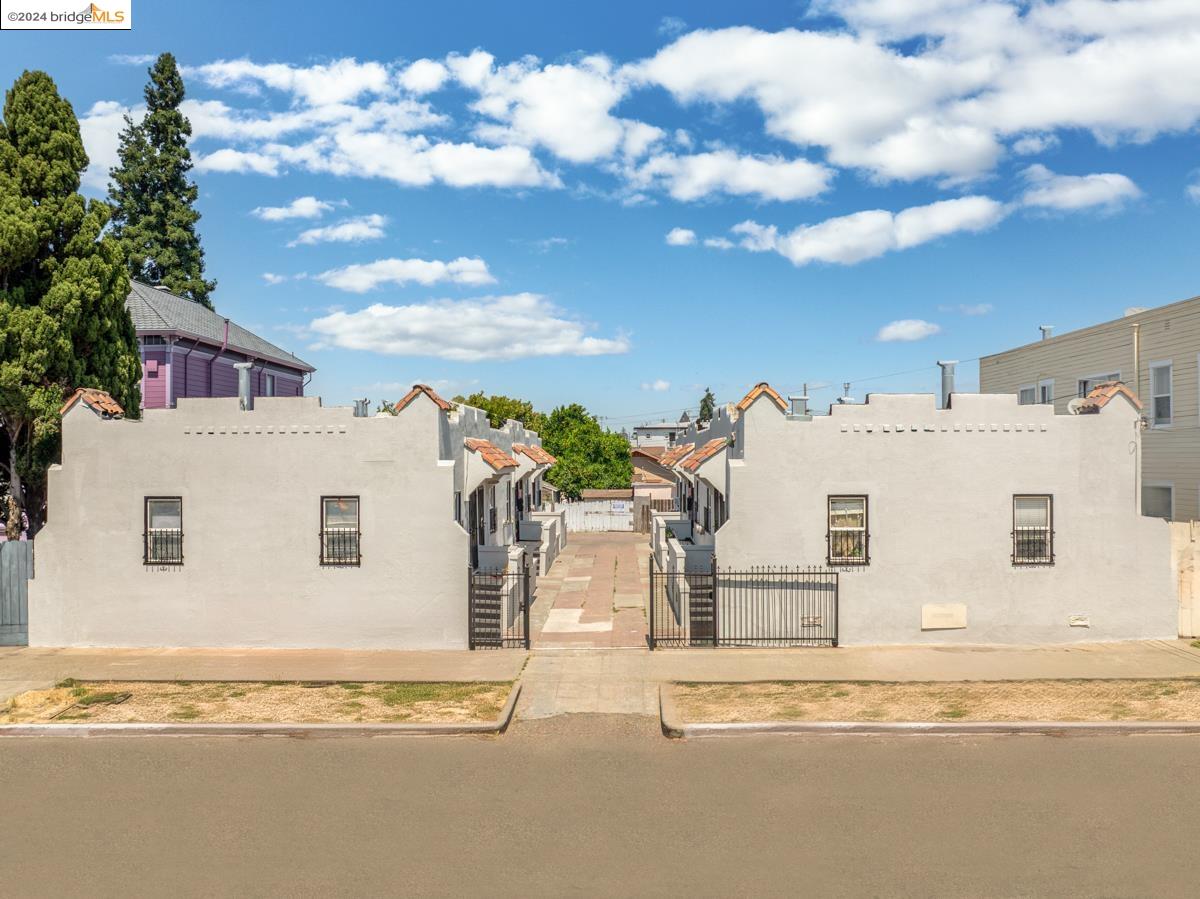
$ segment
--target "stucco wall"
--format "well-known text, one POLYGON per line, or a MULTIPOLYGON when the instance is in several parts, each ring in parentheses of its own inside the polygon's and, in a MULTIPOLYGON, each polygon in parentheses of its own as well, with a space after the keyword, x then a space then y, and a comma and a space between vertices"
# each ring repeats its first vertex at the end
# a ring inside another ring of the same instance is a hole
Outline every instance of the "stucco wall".
MULTIPOLYGON (((1135 514, 1139 435, 1137 410, 1119 397, 1095 415, 1056 415, 1050 406, 1018 406, 1014 395, 957 395, 950 410, 937 410, 934 396, 872 396, 868 404, 835 406, 830 415, 804 420, 789 417, 762 398, 736 421, 718 420, 715 430, 732 434, 735 442, 721 464, 705 463, 697 474, 725 489, 730 518, 715 534, 715 553, 722 569, 758 564, 825 565, 828 498, 832 494, 863 494, 869 497, 870 565, 841 569, 840 632, 842 644, 933 643, 1036 643, 1174 637, 1178 611, 1168 524, 1135 514), (1053 494, 1055 565, 1021 568, 1011 563, 1012 498, 1015 493, 1053 494), (961 629, 921 630, 923 604, 964 603, 967 626, 961 629), (1090 626, 1070 626, 1071 616, 1083 616, 1090 626)), ((687 438, 700 444, 711 435, 703 431, 687 438)))
POLYGON ((146 410, 141 421, 105 421, 79 403, 63 419, 63 464, 49 471, 49 523, 38 536, 38 572, 30 591, 30 644, 45 646, 241 646, 379 648, 466 648, 468 535, 454 519, 454 483, 464 450, 445 443, 448 415, 423 395, 397 416, 354 418, 350 408, 322 408, 317 398, 257 398, 253 412, 240 412, 238 399, 182 399, 175 410, 146 410), (360 496, 361 567, 324 567, 319 564, 320 499, 324 494, 360 496), (182 496, 185 562, 177 568, 142 564, 144 497, 182 496))

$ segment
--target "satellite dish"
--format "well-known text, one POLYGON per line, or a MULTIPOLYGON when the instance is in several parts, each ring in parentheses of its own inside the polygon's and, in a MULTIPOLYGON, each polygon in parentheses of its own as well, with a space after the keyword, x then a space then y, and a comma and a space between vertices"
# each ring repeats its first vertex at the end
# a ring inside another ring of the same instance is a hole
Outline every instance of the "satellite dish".
POLYGON ((1086 403, 1086 398, 1081 397, 1077 397, 1070 400, 1067 405, 1067 410, 1069 414, 1075 415, 1079 414, 1081 407, 1086 403))

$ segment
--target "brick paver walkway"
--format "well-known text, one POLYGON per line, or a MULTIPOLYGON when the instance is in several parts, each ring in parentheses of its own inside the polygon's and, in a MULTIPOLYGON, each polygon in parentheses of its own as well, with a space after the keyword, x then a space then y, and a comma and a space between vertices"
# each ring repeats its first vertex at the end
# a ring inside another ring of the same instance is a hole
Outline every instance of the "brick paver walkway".
POLYGON ((649 552, 646 535, 627 533, 572 533, 569 543, 547 573, 538 579, 536 601, 531 611, 534 648, 628 648, 646 646, 645 598, 647 594, 649 552))

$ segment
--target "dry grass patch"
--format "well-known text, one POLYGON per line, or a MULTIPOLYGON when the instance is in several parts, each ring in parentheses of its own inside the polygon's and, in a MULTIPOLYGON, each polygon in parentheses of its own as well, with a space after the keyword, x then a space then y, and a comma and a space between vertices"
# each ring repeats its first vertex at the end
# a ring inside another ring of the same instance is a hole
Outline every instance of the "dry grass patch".
POLYGON ((724 723, 767 721, 868 721, 873 722, 932 721, 1200 721, 1200 679, 1171 679, 1163 680, 1064 680, 985 682, 783 682, 735 684, 680 683, 674 686, 674 697, 685 721, 724 723))
POLYGON ((70 679, 49 690, 30 691, 13 698, 6 707, 0 707, 0 724, 51 723, 159 723, 182 722, 233 723, 454 723, 497 719, 512 686, 508 683, 456 683, 376 682, 372 683, 234 682, 78 682, 70 679))

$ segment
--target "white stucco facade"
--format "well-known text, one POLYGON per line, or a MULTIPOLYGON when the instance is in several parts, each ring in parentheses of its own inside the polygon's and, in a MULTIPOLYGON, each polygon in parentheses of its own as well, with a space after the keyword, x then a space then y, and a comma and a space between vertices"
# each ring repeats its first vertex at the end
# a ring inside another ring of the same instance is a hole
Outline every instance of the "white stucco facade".
POLYGON ((873 395, 863 404, 833 406, 828 416, 790 415, 776 395, 752 395, 740 407, 723 407, 707 429, 691 431, 678 442, 695 444, 695 451, 671 466, 694 500, 691 513, 658 516, 655 552, 666 569, 683 555, 692 570, 704 570, 709 561, 694 556, 707 547, 723 570, 758 565, 829 565, 840 570, 839 631, 841 644, 984 643, 1050 643, 1175 637, 1179 612, 1168 524, 1138 515, 1141 415, 1133 400, 1119 393, 1092 414, 1056 414, 1051 406, 1018 406, 1015 395, 953 394, 950 409, 939 409, 933 395, 873 395), (1053 563, 1030 565, 1013 563, 1014 497, 1021 494, 1052 497, 1053 563), (828 562, 829 498, 840 496, 866 497, 868 564, 828 562), (706 443, 724 438, 724 445, 688 469, 706 443))
POLYGON ((499 568, 520 557, 513 496, 532 489, 546 466, 523 463, 498 471, 463 443, 466 437, 485 439, 508 455, 516 443, 538 446, 537 435, 512 422, 493 430, 481 410, 450 405, 421 392, 395 416, 355 417, 351 408, 323 408, 318 398, 255 398, 253 410, 243 412, 237 399, 181 399, 177 409, 147 410, 140 421, 105 418, 78 402, 63 415, 63 462, 49 471, 49 521, 36 540, 37 571, 29 592, 29 643, 42 646, 381 648, 465 648, 467 644, 467 587, 471 540, 465 520, 466 496, 477 488, 484 503, 481 563, 499 568), (360 559, 357 565, 321 564, 322 497, 358 498, 360 559), (179 497, 182 505, 182 565, 144 564, 145 498, 179 497), (495 531, 489 529, 492 487, 498 505, 495 531))

